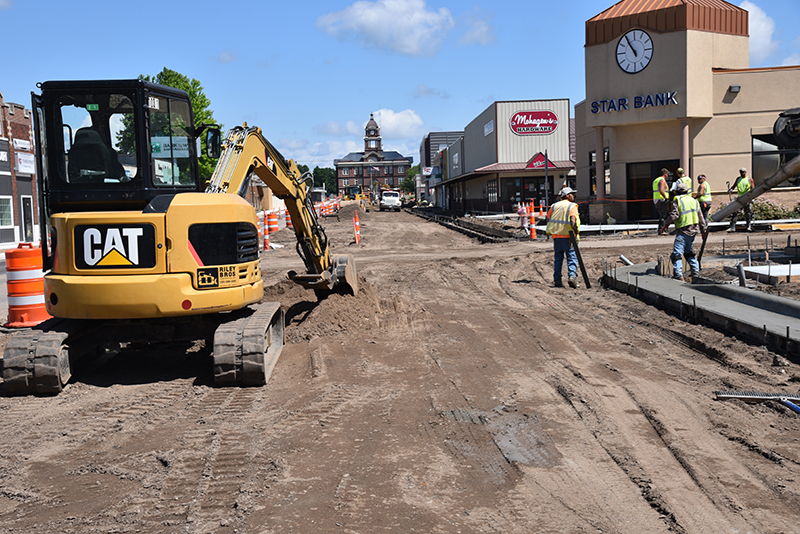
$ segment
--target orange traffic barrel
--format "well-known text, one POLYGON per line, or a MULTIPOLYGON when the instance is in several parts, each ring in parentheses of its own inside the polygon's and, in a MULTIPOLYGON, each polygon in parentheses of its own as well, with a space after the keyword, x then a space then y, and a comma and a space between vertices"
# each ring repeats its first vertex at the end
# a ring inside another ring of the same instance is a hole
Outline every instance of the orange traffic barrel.
POLYGON ((272 211, 267 214, 268 228, 268 233, 271 234, 279 231, 278 217, 276 212, 272 211))
POLYGON ((287 212, 285 217, 286 227, 287 228, 293 229, 293 224, 291 216, 291 214, 287 212))
POLYGON ((5 326, 15 328, 29 327, 37 325, 51 317, 46 310, 45 302, 42 254, 40 247, 34 247, 32 243, 21 243, 18 248, 6 251, 6 266, 8 301, 8 321, 5 326))

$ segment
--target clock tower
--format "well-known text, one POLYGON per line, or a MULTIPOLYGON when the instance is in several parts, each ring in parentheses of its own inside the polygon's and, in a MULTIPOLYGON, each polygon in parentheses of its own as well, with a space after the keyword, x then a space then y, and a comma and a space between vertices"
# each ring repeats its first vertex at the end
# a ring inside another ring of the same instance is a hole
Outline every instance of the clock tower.
POLYGON ((740 69, 749 67, 748 18, 745 10, 721 0, 710 2, 703 0, 665 0, 655 3, 649 0, 622 0, 586 22, 585 70, 587 111, 586 116, 587 126, 593 127, 695 117, 712 117, 713 103, 709 74, 712 69, 740 69))
POLYGON ((374 118, 374 116, 371 112, 370 118, 365 127, 364 148, 365 157, 366 161, 371 161, 375 162, 383 160, 382 139, 380 133, 380 128, 374 118))

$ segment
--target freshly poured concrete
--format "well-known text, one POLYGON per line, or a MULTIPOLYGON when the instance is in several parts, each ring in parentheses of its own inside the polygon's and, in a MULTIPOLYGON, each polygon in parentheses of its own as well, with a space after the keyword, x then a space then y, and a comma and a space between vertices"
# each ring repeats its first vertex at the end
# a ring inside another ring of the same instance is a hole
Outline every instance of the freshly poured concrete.
POLYGON ((604 280, 606 286, 630 294, 678 313, 684 319, 710 324, 774 348, 791 353, 800 353, 800 302, 727 284, 699 283, 684 282, 657 275, 657 262, 651 262, 637 265, 612 267, 605 271, 604 280))

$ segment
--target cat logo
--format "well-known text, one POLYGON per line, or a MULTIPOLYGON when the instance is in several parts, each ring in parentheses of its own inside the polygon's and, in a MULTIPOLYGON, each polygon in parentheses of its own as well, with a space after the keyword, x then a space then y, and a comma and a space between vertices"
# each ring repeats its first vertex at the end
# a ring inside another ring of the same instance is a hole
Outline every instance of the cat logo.
POLYGON ((152 268, 156 265, 155 248, 155 228, 151 225, 120 224, 122 225, 78 225, 75 229, 75 254, 76 266, 80 269, 137 268, 152 268))

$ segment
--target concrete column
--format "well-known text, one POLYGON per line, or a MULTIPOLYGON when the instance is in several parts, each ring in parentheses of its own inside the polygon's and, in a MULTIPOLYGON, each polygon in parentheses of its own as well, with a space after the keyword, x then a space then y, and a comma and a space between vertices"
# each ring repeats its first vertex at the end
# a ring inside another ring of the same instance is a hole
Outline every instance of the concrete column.
POLYGON ((604 200, 605 188, 604 159, 604 148, 603 131, 604 127, 600 126, 595 127, 596 167, 596 185, 597 191, 596 196, 597 200, 604 200))
POLYGON ((687 176, 691 176, 689 165, 690 156, 689 149, 690 134, 689 125, 689 118, 684 118, 680 120, 681 128, 681 141, 680 164, 687 176))

